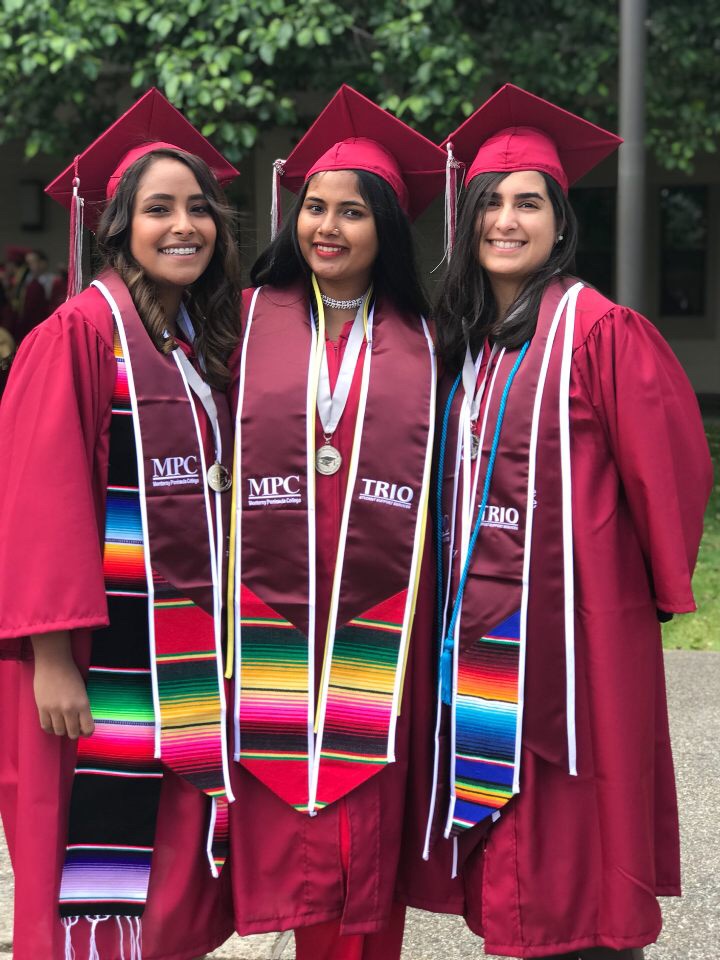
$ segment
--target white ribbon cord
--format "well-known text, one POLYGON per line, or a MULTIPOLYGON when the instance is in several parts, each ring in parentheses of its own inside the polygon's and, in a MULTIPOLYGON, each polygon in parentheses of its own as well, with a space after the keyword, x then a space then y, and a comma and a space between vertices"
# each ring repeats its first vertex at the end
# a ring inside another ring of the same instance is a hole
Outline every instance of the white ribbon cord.
POLYGON ((363 321, 364 299, 357 311, 345 350, 334 390, 331 395, 326 343, 321 344, 322 353, 320 373, 317 391, 317 409, 326 439, 333 435, 342 416, 346 405, 364 338, 364 325, 363 321))
POLYGON ((233 617, 234 626, 233 675, 235 707, 233 711, 233 721, 234 741, 233 750, 234 760, 239 762, 241 753, 240 709, 242 681, 242 631, 240 615, 240 598, 242 570, 240 545, 242 541, 242 505, 240 485, 242 474, 242 419, 244 404, 247 357, 250 330, 252 329, 255 307, 261 287, 257 287, 253 294, 244 331, 240 363, 238 401, 235 422, 235 449, 232 496, 232 508, 235 514, 235 535, 233 599, 233 609, 228 611, 228 617, 233 617))
POLYGON ((212 848, 214 831, 217 817, 217 802, 214 796, 211 800, 211 807, 206 839, 206 853, 212 876, 217 879, 219 875, 217 868, 214 861, 212 848))
MULTIPOLYGON (((564 312, 566 313, 566 325, 569 321, 574 325, 575 301, 582 286, 579 282, 563 295, 556 310, 549 332, 537 385, 531 426, 527 502, 527 510, 522 581, 523 585, 520 622, 521 628, 518 675, 518 708, 516 722, 514 773, 512 791, 514 795, 520 792, 522 733, 524 706, 525 674, 527 631, 527 617, 530 584, 529 577, 533 539, 535 479, 535 474, 540 412, 548 366, 558 327, 564 312)), ((565 506, 566 492, 569 488, 564 472, 565 466, 562 461, 562 420, 561 416, 561 485, 563 501, 563 546, 566 542, 565 506)), ((566 605, 565 610, 565 632, 567 644, 568 629, 574 630, 574 611, 570 610, 570 625, 566 605)), ((566 697, 566 716, 569 716, 570 700, 572 695, 574 725, 574 685, 571 693, 568 689, 566 697)), ((568 572, 565 565, 564 576, 564 593, 567 605, 568 589, 567 578, 568 572)), ((563 343, 563 350, 567 350, 567 343, 563 343)), ((572 567, 569 574, 572 580, 572 567)), ((562 394, 562 377, 560 390, 562 394)), ((571 515, 568 521, 571 526, 571 515)), ((574 647, 572 653, 574 663, 574 647)))
POLYGON ((577 283, 569 292, 564 335, 559 394, 560 453, 561 463, 563 556, 564 578, 564 605, 566 672, 566 716, 568 759, 568 771, 571 776, 577 775, 575 663, 574 601, 574 570, 572 512, 572 484, 570 438, 569 392, 576 305, 582 284, 577 283))
MULTIPOLYGON (((306 391, 305 419, 307 507, 308 618, 306 739, 308 760, 307 765, 307 779, 308 799, 312 796, 313 773, 315 760, 315 675, 316 671, 315 646, 317 610, 317 561, 316 538, 316 476, 315 453, 316 419, 318 384, 320 376, 320 365, 318 361, 318 343, 322 339, 324 351, 324 325, 324 312, 320 304, 317 326, 314 319, 312 306, 308 305, 308 317, 311 336, 306 391)), ((310 803, 308 810, 310 816, 316 816, 316 812, 310 803)))

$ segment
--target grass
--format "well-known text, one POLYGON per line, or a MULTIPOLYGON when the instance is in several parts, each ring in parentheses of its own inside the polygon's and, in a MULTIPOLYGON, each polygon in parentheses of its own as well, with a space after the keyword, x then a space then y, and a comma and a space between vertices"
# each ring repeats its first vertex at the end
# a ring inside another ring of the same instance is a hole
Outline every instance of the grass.
POLYGON ((705 529, 693 582, 694 593, 698 609, 694 614, 678 616, 663 626, 663 644, 666 649, 684 649, 720 651, 720 419, 706 419, 705 423, 715 471, 715 482, 705 517, 705 529))

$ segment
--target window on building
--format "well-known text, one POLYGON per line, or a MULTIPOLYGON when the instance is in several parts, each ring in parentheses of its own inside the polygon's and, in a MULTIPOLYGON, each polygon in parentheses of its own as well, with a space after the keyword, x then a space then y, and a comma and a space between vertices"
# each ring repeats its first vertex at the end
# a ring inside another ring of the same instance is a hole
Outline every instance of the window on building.
POLYGON ((577 256, 577 273, 580 278, 596 287, 601 293, 611 298, 614 293, 614 245, 616 190, 612 187, 590 187, 572 190, 570 194, 571 203, 577 215, 579 232, 577 256))
POLYGON ((706 308, 708 212, 708 189, 705 185, 660 188, 660 314, 665 317, 704 316, 706 308))

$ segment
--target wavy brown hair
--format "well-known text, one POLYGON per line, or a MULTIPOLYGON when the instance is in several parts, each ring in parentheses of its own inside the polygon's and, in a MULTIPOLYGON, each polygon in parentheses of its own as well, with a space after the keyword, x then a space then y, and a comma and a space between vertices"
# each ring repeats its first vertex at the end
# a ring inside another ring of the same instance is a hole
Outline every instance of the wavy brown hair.
POLYGON ((186 305, 196 333, 194 349, 203 367, 207 381, 221 390, 229 384, 230 376, 227 362, 238 341, 241 288, 240 261, 235 235, 235 215, 227 202, 215 177, 205 162, 196 156, 177 149, 163 147, 145 154, 126 170, 113 197, 102 214, 96 234, 97 250, 103 266, 114 269, 127 286, 138 313, 156 347, 166 355, 177 347, 176 338, 164 336, 168 320, 158 297, 156 285, 130 253, 131 227, 137 191, 144 173, 159 158, 175 159, 186 165, 196 178, 217 229, 215 248, 206 270, 188 289, 191 295, 186 305))

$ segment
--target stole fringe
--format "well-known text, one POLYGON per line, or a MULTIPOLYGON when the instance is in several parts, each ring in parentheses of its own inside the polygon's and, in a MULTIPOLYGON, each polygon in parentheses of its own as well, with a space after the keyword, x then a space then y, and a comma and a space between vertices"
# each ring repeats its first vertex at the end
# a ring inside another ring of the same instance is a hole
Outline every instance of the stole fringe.
POLYGON ((75 951, 72 944, 72 936, 71 931, 73 926, 79 922, 80 917, 70 917, 62 919, 62 923, 65 928, 65 939, 64 954, 65 960, 75 960, 75 951))
MULTIPOLYGON (((115 916, 118 934, 120 960, 142 960, 142 925, 140 917, 134 916, 115 916), (123 929, 123 920, 127 923, 128 931, 129 957, 125 951, 125 937, 123 929)), ((91 915, 87 916, 64 917, 61 921, 65 930, 64 960, 77 960, 77 953, 72 941, 72 929, 82 920, 86 921, 90 926, 87 960, 102 960, 97 947, 96 936, 96 929, 98 924, 112 919, 112 915, 91 915)))

